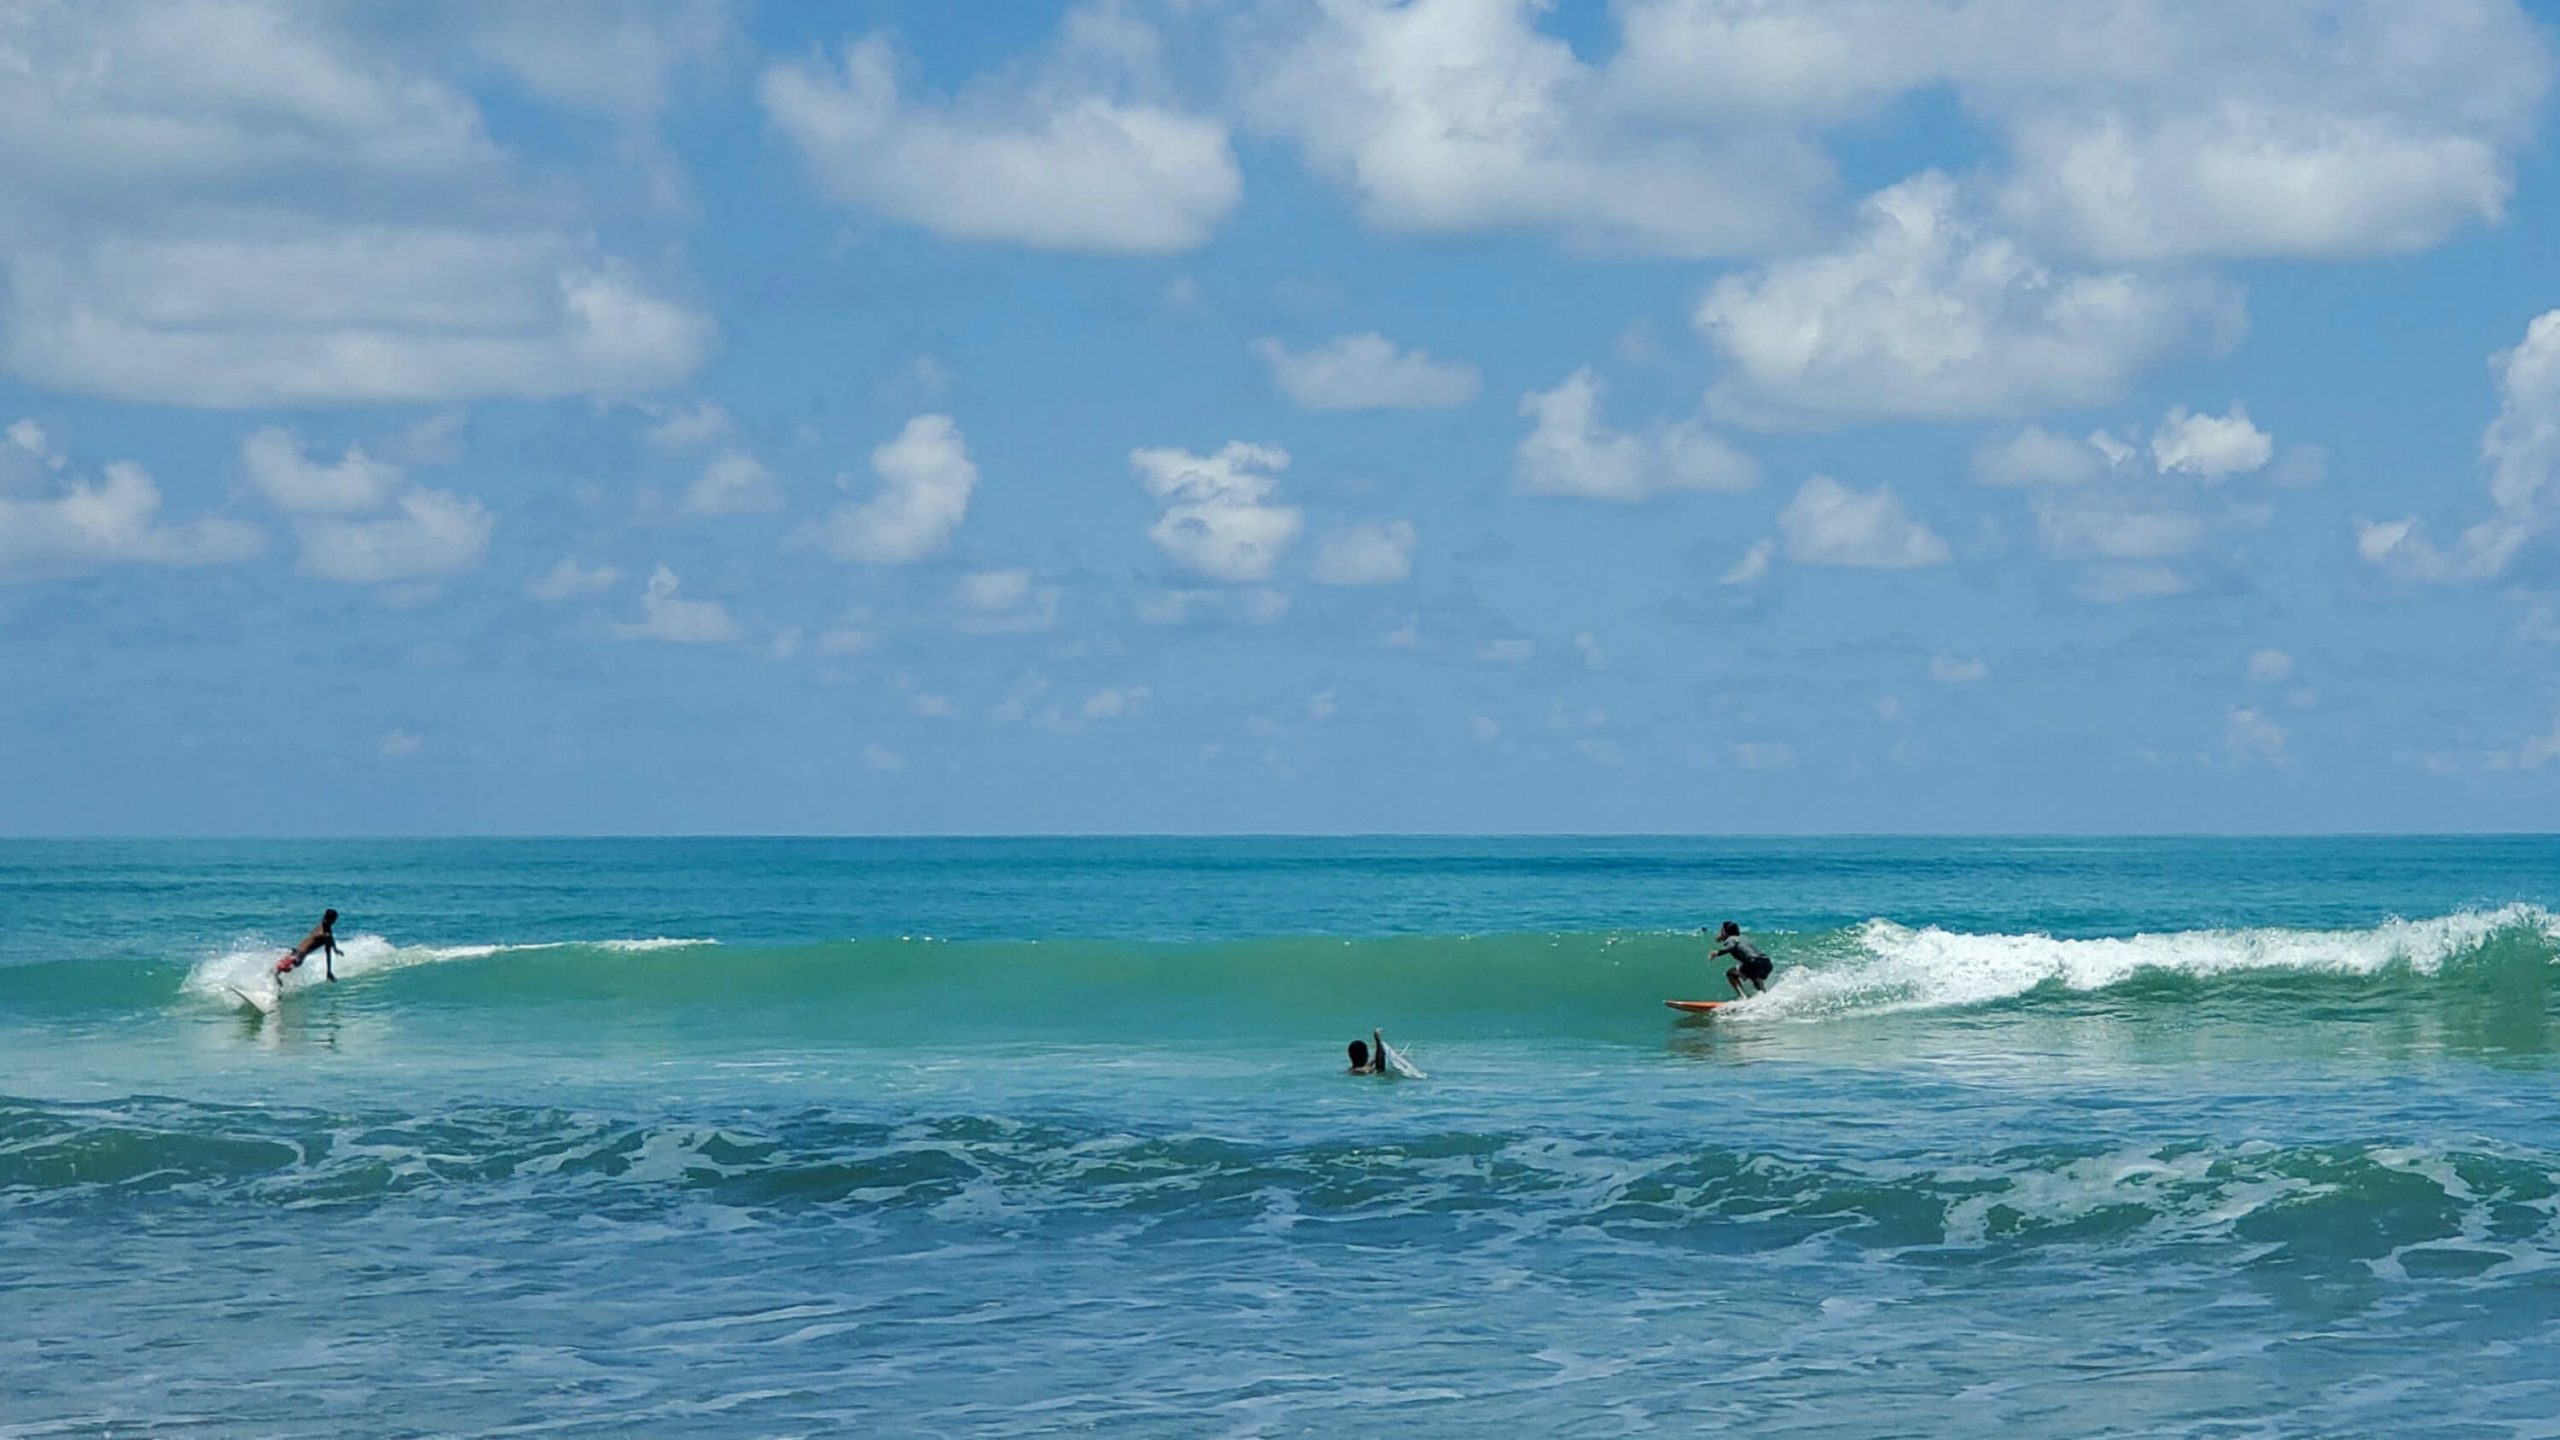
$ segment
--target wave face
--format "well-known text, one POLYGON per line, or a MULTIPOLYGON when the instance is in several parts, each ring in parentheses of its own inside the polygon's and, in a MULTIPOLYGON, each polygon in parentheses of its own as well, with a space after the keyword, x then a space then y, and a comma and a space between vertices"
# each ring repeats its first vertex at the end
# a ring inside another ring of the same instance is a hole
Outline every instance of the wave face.
MULTIPOLYGON (((690 1018, 719 1035, 860 1041, 1132 1043, 1150 1036, 1291 1038, 1375 1024, 1442 1039, 1558 1036, 1659 1037, 1664 998, 1729 995, 1706 941, 1692 934, 1607 933, 1353 939, 1295 938, 1199 944, 886 940, 738 947, 707 938, 641 937, 578 942, 401 946, 370 933, 348 937, 331 986, 315 962, 289 978, 288 993, 314 1014, 470 1013, 530 1022, 547 1013, 577 1011, 581 1030, 610 1032, 616 1017, 654 1026, 690 1018)), ((2560 915, 2515 905, 2353 929, 2246 928, 2091 938, 1969 933, 1877 919, 1835 930, 1757 935, 1779 967, 1771 989, 1720 1012, 1716 1025, 1769 1028, 1935 1013, 1954 1020, 2183 1006, 2211 1016, 2274 1023, 2343 1006, 2502 1014, 2560 977, 2560 915)), ((0 968, 0 1008, 74 1018, 107 1013, 215 1014, 233 1006, 229 987, 261 985, 273 954, 262 947, 229 947, 186 965, 107 966, 73 961, 0 968)))

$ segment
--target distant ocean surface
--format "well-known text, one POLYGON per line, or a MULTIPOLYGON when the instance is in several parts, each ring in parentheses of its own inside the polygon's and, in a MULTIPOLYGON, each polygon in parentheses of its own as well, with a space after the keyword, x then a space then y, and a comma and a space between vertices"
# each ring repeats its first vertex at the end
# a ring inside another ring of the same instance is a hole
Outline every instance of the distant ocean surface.
POLYGON ((0 842, 0 1434, 1306 1435, 2554 1436, 2560 1426, 2560 839, 2504 837, 2303 840, 1547 839, 0 842), (1778 962, 1773 990, 1713 1019, 1681 1018, 1660 1001, 1727 993, 1696 929, 1732 918, 1778 962), (338 984, 309 967, 272 1018, 228 997, 331 905, 343 912, 338 984), (1428 1079, 1345 1076, 1344 1044, 1380 1026, 1428 1079))

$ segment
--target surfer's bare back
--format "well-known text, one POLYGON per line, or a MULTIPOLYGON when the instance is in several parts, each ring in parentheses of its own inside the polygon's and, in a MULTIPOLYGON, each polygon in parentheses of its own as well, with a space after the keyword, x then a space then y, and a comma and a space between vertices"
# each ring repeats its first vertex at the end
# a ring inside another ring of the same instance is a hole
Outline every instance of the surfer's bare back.
POLYGON ((326 978, 333 982, 335 978, 333 960, 338 950, 334 938, 333 928, 339 913, 333 908, 325 910, 320 922, 299 944, 285 952, 275 965, 273 973, 278 979, 299 966, 316 950, 322 953, 326 978))

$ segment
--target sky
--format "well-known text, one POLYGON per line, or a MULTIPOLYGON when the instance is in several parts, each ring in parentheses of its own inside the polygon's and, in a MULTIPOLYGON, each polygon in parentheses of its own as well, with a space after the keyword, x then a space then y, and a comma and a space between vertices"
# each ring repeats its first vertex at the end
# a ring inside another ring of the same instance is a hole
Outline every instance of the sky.
POLYGON ((2557 9, 2485 0, 1191 0, 293 4, 222 0, 0 0, 0 833, 171 835, 770 833, 2223 832, 2551 830, 2560 778, 2560 185, 2551 138, 2557 9))

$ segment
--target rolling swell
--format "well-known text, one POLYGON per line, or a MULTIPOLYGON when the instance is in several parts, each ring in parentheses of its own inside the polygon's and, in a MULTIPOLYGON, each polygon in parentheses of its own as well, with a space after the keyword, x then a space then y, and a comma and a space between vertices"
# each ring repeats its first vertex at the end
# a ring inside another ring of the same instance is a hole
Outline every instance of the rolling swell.
MULTIPOLYGON (((1088 941, 952 942, 913 938, 745 948, 676 937, 527 945, 399 946, 374 935, 350 939, 333 987, 307 972, 295 981, 318 1004, 363 1012, 577 1009, 599 1023, 699 1014, 781 1033, 888 1039, 920 1033, 1086 1042, 1160 1033, 1193 1036, 1329 1033, 1351 1015, 1455 1037, 1653 1034, 1662 998, 1720 993, 1721 971, 1698 936, 1655 932, 1332 939, 1315 937, 1186 944, 1088 941)), ((2409 1004, 2539 1009, 2560 957, 2560 915, 2522 904, 2346 930, 2258 928, 2083 938, 1961 932, 1875 920, 1838 930, 1759 936, 1781 967, 1773 990, 1719 1016, 1719 1023, 1805 1023, 1913 1011, 1984 1013, 2096 1005, 2119 1011, 2206 1001, 2219 1012, 2280 1020, 2291 1008, 2409 1004)), ((0 967, 0 1013, 97 1020, 142 1013, 228 1008, 227 984, 252 984, 269 960, 265 947, 240 947, 193 963, 66 961, 0 967)))

